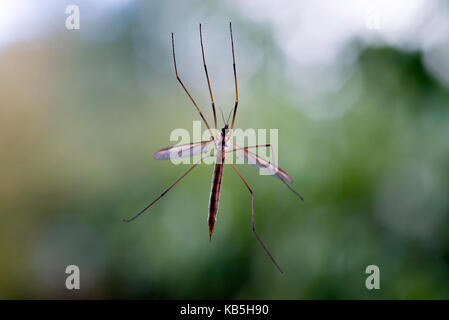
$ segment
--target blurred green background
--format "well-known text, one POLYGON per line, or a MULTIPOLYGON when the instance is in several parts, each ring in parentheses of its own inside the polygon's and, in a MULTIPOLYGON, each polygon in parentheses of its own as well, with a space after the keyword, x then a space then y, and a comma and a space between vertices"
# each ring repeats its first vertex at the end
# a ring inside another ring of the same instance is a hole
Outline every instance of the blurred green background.
POLYGON ((0 6, 0 192, 0 298, 119 298, 184 299, 188 298, 281 299, 449 299, 449 45, 449 5, 443 1, 370 2, 289 1, 281 5, 268 1, 151 1, 127 0, 105 1, 4 1, 0 6), (280 276, 251 233, 251 197, 231 167, 226 167, 218 217, 213 238, 209 243, 206 219, 213 166, 199 166, 142 217, 128 225, 121 220, 136 213, 187 169, 187 165, 174 166, 170 161, 156 161, 151 157, 155 151, 170 144, 169 135, 174 128, 192 129, 192 121, 200 118, 177 82, 172 68, 170 32, 175 32, 178 65, 181 76, 211 123, 212 119, 199 42, 198 23, 203 22, 206 58, 217 105, 229 112, 234 102, 232 64, 228 27, 230 19, 233 23, 240 97, 237 128, 279 128, 279 163, 294 179, 293 185, 306 199, 302 203, 275 178, 260 175, 249 165, 238 165, 255 192, 256 225, 263 240, 286 273, 280 276), (81 269, 81 290, 65 290, 65 268, 72 263, 81 269), (81 30, 65 30, 66 5, 78 4, 81 12, 81 30), (381 290, 367 290, 365 268, 372 263, 380 268, 381 290))

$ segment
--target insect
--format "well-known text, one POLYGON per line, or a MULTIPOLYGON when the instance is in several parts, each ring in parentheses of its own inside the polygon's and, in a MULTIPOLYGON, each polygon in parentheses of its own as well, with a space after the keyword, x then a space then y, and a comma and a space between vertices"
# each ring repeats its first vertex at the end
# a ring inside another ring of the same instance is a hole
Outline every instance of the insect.
MULTIPOLYGON (((222 113, 224 125, 221 131, 217 131, 217 123, 216 110, 205 59, 201 23, 199 26, 201 50, 204 68, 209 91, 214 122, 215 133, 220 132, 214 135, 206 119, 179 76, 177 67, 174 40, 174 36, 171 32, 173 61, 174 69, 177 80, 180 84, 195 107, 207 128, 211 136, 210 140, 164 148, 154 153, 155 160, 164 160, 196 155, 201 154, 201 158, 197 161, 173 183, 158 197, 134 216, 128 219, 124 219, 125 222, 129 222, 135 219, 148 209, 160 199, 199 164, 202 160, 208 156, 206 152, 209 145, 213 145, 216 152, 216 160, 212 180, 207 220, 210 240, 211 240, 218 211, 222 183, 223 173, 226 155, 235 152, 239 153, 243 157, 245 161, 279 179, 293 192, 302 200, 304 200, 301 195, 291 188, 288 182, 294 181, 285 171, 278 167, 273 163, 262 158, 247 149, 253 149, 267 147, 271 147, 271 154, 273 157, 273 150, 270 144, 241 147, 235 144, 231 140, 232 132, 234 127, 238 105, 238 91, 232 25, 230 21, 229 26, 232 52, 235 93, 235 104, 233 109, 232 124, 229 126, 230 113, 226 121, 222 113)), ((242 175, 235 165, 231 163, 232 167, 241 179, 251 195, 251 206, 252 230, 257 240, 271 261, 280 273, 284 273, 264 244, 256 231, 254 216, 254 192, 246 180, 242 175)))

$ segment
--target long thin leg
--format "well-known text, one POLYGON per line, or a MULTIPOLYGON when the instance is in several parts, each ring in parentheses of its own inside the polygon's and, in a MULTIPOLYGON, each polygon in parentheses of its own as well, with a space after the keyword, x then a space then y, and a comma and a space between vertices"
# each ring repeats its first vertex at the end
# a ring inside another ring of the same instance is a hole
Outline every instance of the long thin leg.
POLYGON ((263 144, 265 145, 259 145, 243 147, 235 148, 231 150, 227 151, 226 152, 226 153, 230 153, 241 150, 247 150, 253 148, 269 147, 272 145, 268 144, 263 144))
POLYGON ((198 161, 193 164, 185 173, 181 176, 171 185, 157 198, 134 216, 128 219, 123 219, 124 222, 130 222, 137 218, 138 217, 148 209, 155 203, 165 195, 169 191, 181 180, 201 162, 205 157, 201 157, 198 161))
POLYGON ((264 244, 258 235, 255 228, 254 211, 254 193, 253 191, 247 182, 241 174, 234 164, 231 164, 234 169, 240 177, 244 183, 251 194, 252 202, 252 231, 257 239, 259 243, 262 247, 272 262, 282 275, 283 272, 264 244))
POLYGON ((188 91, 181 80, 178 74, 176 60, 175 54, 174 39, 174 35, 175 34, 171 33, 172 41, 172 46, 173 58, 175 73, 177 79, 192 102, 199 113, 210 133, 212 138, 215 140, 215 138, 211 131, 211 130, 207 121, 203 115, 197 104, 188 91))
POLYGON ((209 79, 205 58, 204 50, 202 36, 202 27, 200 22, 199 26, 200 34, 200 41, 202 53, 203 63, 205 71, 207 81, 210 95, 212 108, 214 119, 215 130, 216 128, 217 130, 217 122, 215 106, 214 102, 213 97, 212 91, 209 79))
POLYGON ((231 44, 232 48, 233 66, 234 77, 235 83, 235 92, 236 96, 234 109, 232 123, 230 129, 232 130, 234 126, 236 114, 238 103, 238 93, 237 84, 236 67, 235 60, 234 47, 232 31, 232 25, 231 21, 229 25, 230 27, 231 44))
POLYGON ((274 159, 274 155, 273 146, 270 144, 264 144, 262 145, 258 145, 242 147, 235 148, 224 153, 231 153, 242 150, 246 150, 255 148, 259 148, 270 147, 271 151, 271 156, 270 156, 272 160, 271 163, 269 160, 269 164, 273 164, 276 168, 276 165, 274 159))
POLYGON ((274 155, 274 153, 273 146, 270 144, 264 144, 262 145, 258 145, 242 147, 235 148, 226 152, 226 153, 230 153, 241 150, 247 150, 253 148, 257 148, 270 147, 271 151, 271 157, 272 161, 268 163, 275 165, 273 166, 276 166, 274 155))

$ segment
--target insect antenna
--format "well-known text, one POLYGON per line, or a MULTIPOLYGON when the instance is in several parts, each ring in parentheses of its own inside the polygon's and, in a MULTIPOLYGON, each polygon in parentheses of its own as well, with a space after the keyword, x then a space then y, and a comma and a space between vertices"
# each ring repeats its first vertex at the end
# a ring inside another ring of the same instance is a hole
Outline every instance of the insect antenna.
POLYGON ((231 109, 229 114, 227 118, 227 119, 226 121, 224 116, 223 109, 220 107, 219 106, 222 116, 222 117, 224 124, 229 124, 230 117, 232 113, 233 110, 231 109))
POLYGON ((231 109, 227 119, 226 123, 229 123, 230 117, 232 113, 232 109, 231 109))
POLYGON ((223 110, 221 107, 219 107, 220 109, 223 121, 226 125, 227 122, 225 120, 223 110))

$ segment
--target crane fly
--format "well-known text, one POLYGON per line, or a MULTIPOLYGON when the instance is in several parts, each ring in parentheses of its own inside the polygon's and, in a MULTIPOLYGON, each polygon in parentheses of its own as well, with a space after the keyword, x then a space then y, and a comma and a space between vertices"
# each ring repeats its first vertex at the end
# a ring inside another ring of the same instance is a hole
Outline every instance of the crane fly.
MULTIPOLYGON (((198 112, 202 120, 206 126, 211 136, 210 140, 193 143, 178 145, 164 148, 154 153, 155 160, 165 160, 197 155, 201 155, 200 159, 197 161, 173 183, 158 197, 134 216, 128 219, 124 219, 125 222, 129 222, 135 219, 143 213, 159 200, 200 163, 204 159, 209 155, 206 152, 209 145, 213 145, 216 152, 216 161, 212 177, 212 180, 207 220, 210 240, 211 240, 218 211, 222 183, 223 173, 226 155, 235 152, 244 158, 245 162, 250 164, 281 180, 284 184, 302 200, 302 196, 294 190, 289 185, 293 180, 287 173, 272 162, 265 160, 249 150, 252 149, 271 147, 271 157, 273 158, 273 147, 269 144, 241 147, 231 141, 232 131, 234 127, 238 105, 238 92, 232 25, 230 22, 229 26, 232 52, 235 93, 235 102, 233 110, 232 122, 229 126, 230 113, 226 121, 222 113, 224 125, 219 134, 214 135, 206 119, 179 76, 176 61, 174 39, 174 34, 171 33, 173 61, 175 75, 177 80, 198 112)), ((251 204, 252 230, 257 240, 271 261, 280 273, 284 273, 266 247, 256 231, 254 215, 254 192, 246 180, 234 164, 231 162, 231 166, 243 182, 245 186, 251 194, 251 204)), ((202 57, 210 98, 212 111, 213 115, 215 132, 217 132, 217 121, 216 110, 205 59, 201 23, 199 27, 202 57)))

